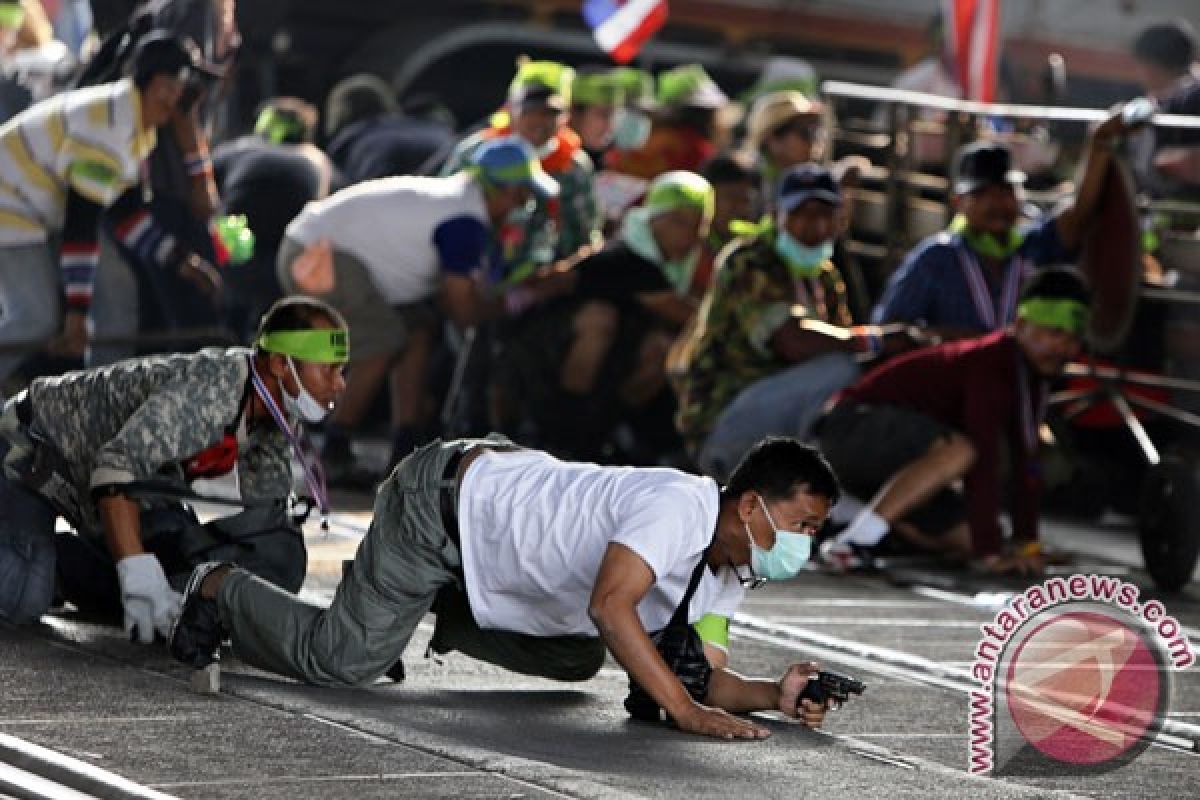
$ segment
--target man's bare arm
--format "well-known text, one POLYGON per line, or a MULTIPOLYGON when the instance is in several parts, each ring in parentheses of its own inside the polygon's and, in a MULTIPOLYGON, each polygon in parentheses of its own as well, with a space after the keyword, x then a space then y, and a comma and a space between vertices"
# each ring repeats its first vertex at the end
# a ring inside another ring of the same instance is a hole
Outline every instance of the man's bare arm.
POLYGON ((765 728, 722 711, 696 703, 659 654, 637 615, 637 606, 656 581, 653 571, 633 550, 621 544, 610 543, 601 564, 589 605, 589 614, 610 652, 635 682, 643 688, 667 713, 681 730, 725 738, 765 738, 769 733, 765 728))

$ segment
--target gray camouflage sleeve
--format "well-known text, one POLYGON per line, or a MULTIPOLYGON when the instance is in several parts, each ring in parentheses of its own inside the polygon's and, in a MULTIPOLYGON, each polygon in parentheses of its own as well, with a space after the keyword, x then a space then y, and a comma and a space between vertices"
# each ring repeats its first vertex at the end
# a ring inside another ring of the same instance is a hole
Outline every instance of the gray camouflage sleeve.
POLYGON ((211 362, 198 362, 183 378, 168 384, 153 394, 131 415, 118 433, 100 449, 90 480, 90 489, 151 478, 165 465, 177 463, 218 442, 235 415, 240 393, 211 362))

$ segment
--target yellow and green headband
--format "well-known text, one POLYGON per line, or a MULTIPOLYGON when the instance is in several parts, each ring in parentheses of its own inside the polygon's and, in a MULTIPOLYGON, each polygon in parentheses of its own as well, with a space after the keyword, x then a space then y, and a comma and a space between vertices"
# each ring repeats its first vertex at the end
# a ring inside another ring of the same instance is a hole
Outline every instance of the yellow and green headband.
POLYGON ((349 358, 348 330, 340 329, 319 328, 315 329, 284 331, 272 331, 262 334, 258 339, 256 345, 262 351, 287 355, 301 360, 319 363, 346 363, 349 358))
POLYGON ((1021 302, 1017 308, 1017 317, 1030 323, 1045 327, 1063 330, 1076 335, 1083 335, 1088 326, 1090 318, 1090 309, 1079 301, 1063 298, 1032 297, 1021 302))

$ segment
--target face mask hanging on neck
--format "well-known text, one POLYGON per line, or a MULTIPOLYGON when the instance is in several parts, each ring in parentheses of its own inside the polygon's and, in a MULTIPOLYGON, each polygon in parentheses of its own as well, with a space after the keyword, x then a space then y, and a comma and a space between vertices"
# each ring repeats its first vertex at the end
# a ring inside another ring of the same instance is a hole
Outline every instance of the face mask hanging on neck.
POLYGON ((776 236, 774 246, 776 254, 785 262, 794 277, 811 279, 819 274, 825 262, 833 257, 834 244, 832 240, 826 240, 815 246, 808 246, 793 237, 785 230, 779 230, 776 236))
POLYGON ((293 358, 289 356, 287 360, 290 369, 298 388, 298 394, 294 397, 287 392, 286 388, 281 385, 281 393, 285 410, 290 417, 298 417, 311 424, 319 423, 327 416, 330 410, 327 406, 320 404, 308 391, 301 380, 295 367, 293 358))

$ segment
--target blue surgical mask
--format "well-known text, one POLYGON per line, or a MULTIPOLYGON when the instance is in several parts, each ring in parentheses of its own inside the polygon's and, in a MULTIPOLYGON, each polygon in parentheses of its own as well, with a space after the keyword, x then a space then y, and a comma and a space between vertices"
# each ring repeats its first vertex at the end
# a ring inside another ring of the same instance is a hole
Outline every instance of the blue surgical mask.
POLYGON ((814 246, 808 246, 793 237, 786 230, 780 229, 776 235, 774 246, 776 254, 786 263, 793 276, 801 278, 813 278, 819 274, 824 263, 832 258, 834 246, 832 238, 814 246))
POLYGON ((620 150, 635 150, 641 148, 648 139, 652 125, 650 118, 645 114, 637 110, 626 108, 618 108, 614 115, 613 132, 613 146, 620 150))
POLYGON ((775 533, 775 545, 769 550, 765 550, 758 546, 750 532, 748 524, 744 523, 747 535, 750 539, 752 552, 751 569, 757 577, 773 581, 786 580, 794 577, 809 559, 811 552, 812 538, 809 534, 781 529, 776 525, 760 495, 758 501, 775 533))

